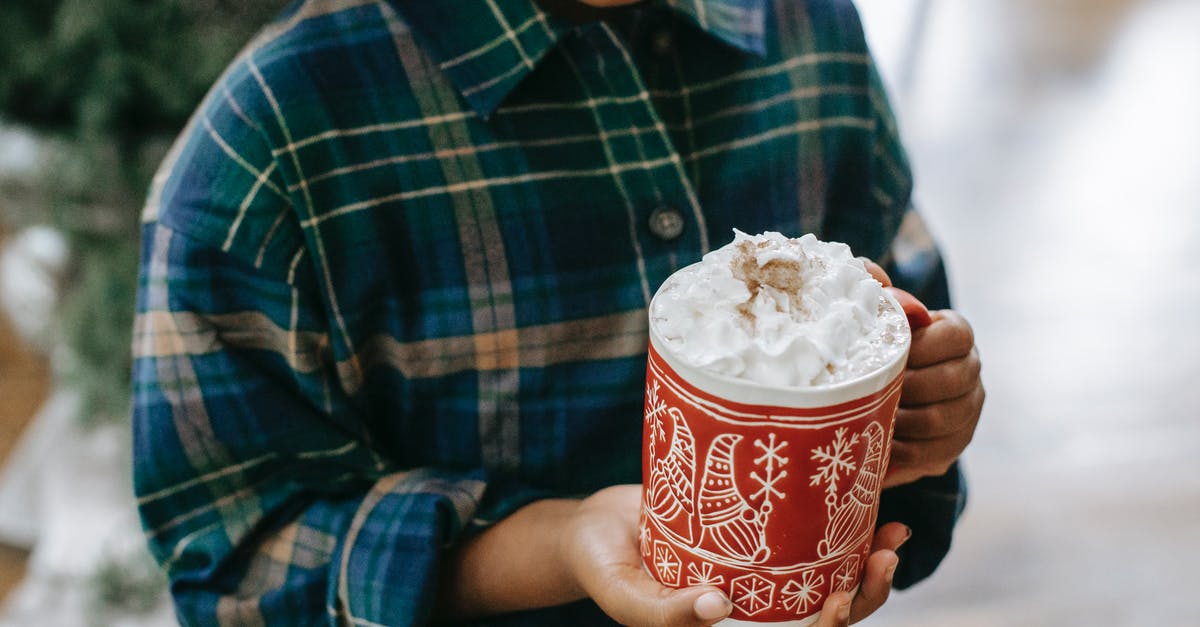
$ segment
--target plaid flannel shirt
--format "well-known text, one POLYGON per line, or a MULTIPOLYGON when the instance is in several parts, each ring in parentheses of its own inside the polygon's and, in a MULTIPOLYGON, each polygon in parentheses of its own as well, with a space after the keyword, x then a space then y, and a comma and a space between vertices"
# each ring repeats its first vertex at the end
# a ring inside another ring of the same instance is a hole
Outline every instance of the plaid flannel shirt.
MULTIPOLYGON (((146 208, 135 342, 135 477, 138 502, 150 545, 168 573, 180 621, 196 625, 408 625, 428 622, 443 550, 537 497, 585 494, 614 483, 638 482, 648 300, 664 277, 732 238, 731 229, 814 232, 886 263, 898 282, 936 306, 947 305, 941 261, 909 205, 910 173, 854 8, 844 0, 652 0, 599 23, 571 24, 542 12, 531 0, 312 0, 295 3, 239 56, 199 109, 157 176, 146 208)), ((943 556, 964 497, 957 471, 886 492, 882 517, 905 521, 917 531, 901 559, 900 585, 925 577, 943 556)), ((585 603, 485 620, 486 624, 605 624, 594 604, 585 603)))

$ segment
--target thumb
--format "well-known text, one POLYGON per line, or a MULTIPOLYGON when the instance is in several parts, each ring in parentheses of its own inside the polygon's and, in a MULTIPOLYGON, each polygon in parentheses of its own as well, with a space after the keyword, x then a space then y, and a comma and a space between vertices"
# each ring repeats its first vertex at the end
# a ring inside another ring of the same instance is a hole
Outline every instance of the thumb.
POLYGON ((711 625, 727 617, 733 608, 729 600, 721 591, 711 587, 694 587, 675 589, 664 586, 653 579, 641 565, 622 565, 610 573, 592 595, 597 604, 612 618, 622 624, 631 627, 702 627, 711 625))

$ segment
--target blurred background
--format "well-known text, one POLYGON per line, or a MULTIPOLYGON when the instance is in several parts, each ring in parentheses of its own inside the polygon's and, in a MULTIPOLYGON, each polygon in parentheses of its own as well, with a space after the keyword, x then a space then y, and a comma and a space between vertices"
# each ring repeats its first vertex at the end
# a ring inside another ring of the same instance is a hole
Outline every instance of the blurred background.
MULTIPOLYGON (((956 302, 975 325, 989 396, 981 426, 965 460, 972 496, 950 555, 932 579, 894 597, 868 624, 886 626, 1097 625, 1199 625, 1200 613, 1200 411, 1200 266, 1192 252, 1200 243, 1200 3, 1195 0, 857 0, 892 95, 917 177, 917 201, 948 258, 956 302)), ((202 0, 17 0, 0 5, 0 288, 0 626, 173 625, 161 578, 143 551, 128 479, 128 339, 136 274, 137 217, 152 170, 204 91, 244 41, 281 2, 202 0)))
POLYGON ((150 178, 176 134, 225 65, 285 0, 4 0, 0 5, 0 255, 0 627, 151 626, 175 624, 163 580, 145 549, 133 503, 130 473, 130 341, 139 239, 138 218, 150 178))

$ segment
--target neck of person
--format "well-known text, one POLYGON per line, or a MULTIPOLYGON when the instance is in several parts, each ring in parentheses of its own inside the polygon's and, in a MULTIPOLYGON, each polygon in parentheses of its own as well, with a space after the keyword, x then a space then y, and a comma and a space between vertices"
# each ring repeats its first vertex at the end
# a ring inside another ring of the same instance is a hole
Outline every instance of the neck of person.
POLYGON ((585 24, 604 20, 609 18, 627 7, 635 6, 643 2, 639 1, 619 6, 606 7, 594 6, 580 0, 535 0, 542 10, 563 20, 576 24, 585 24))

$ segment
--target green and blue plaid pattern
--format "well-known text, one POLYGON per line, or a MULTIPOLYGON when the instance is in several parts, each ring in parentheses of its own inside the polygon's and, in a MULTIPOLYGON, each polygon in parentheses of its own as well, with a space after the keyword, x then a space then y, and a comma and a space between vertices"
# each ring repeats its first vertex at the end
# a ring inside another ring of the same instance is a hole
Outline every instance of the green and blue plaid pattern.
MULTIPOLYGON (((164 164, 147 204, 135 343, 135 478, 139 505, 152 549, 167 571, 181 622, 193 625, 414 625, 429 621, 443 550, 531 500, 638 481, 648 299, 667 275, 731 238, 731 229, 813 232, 888 263, 899 282, 938 306, 946 303, 940 260, 909 205, 910 173, 853 7, 845 1, 657 0, 615 13, 610 21, 577 25, 549 16, 531 0, 311 0, 297 3, 263 31, 214 87, 164 164)), ((907 583, 926 575, 944 554, 963 496, 957 473, 888 492, 883 514, 917 528, 898 577, 907 583)), ((606 624, 594 605, 587 603, 487 620, 488 624, 606 624)))

